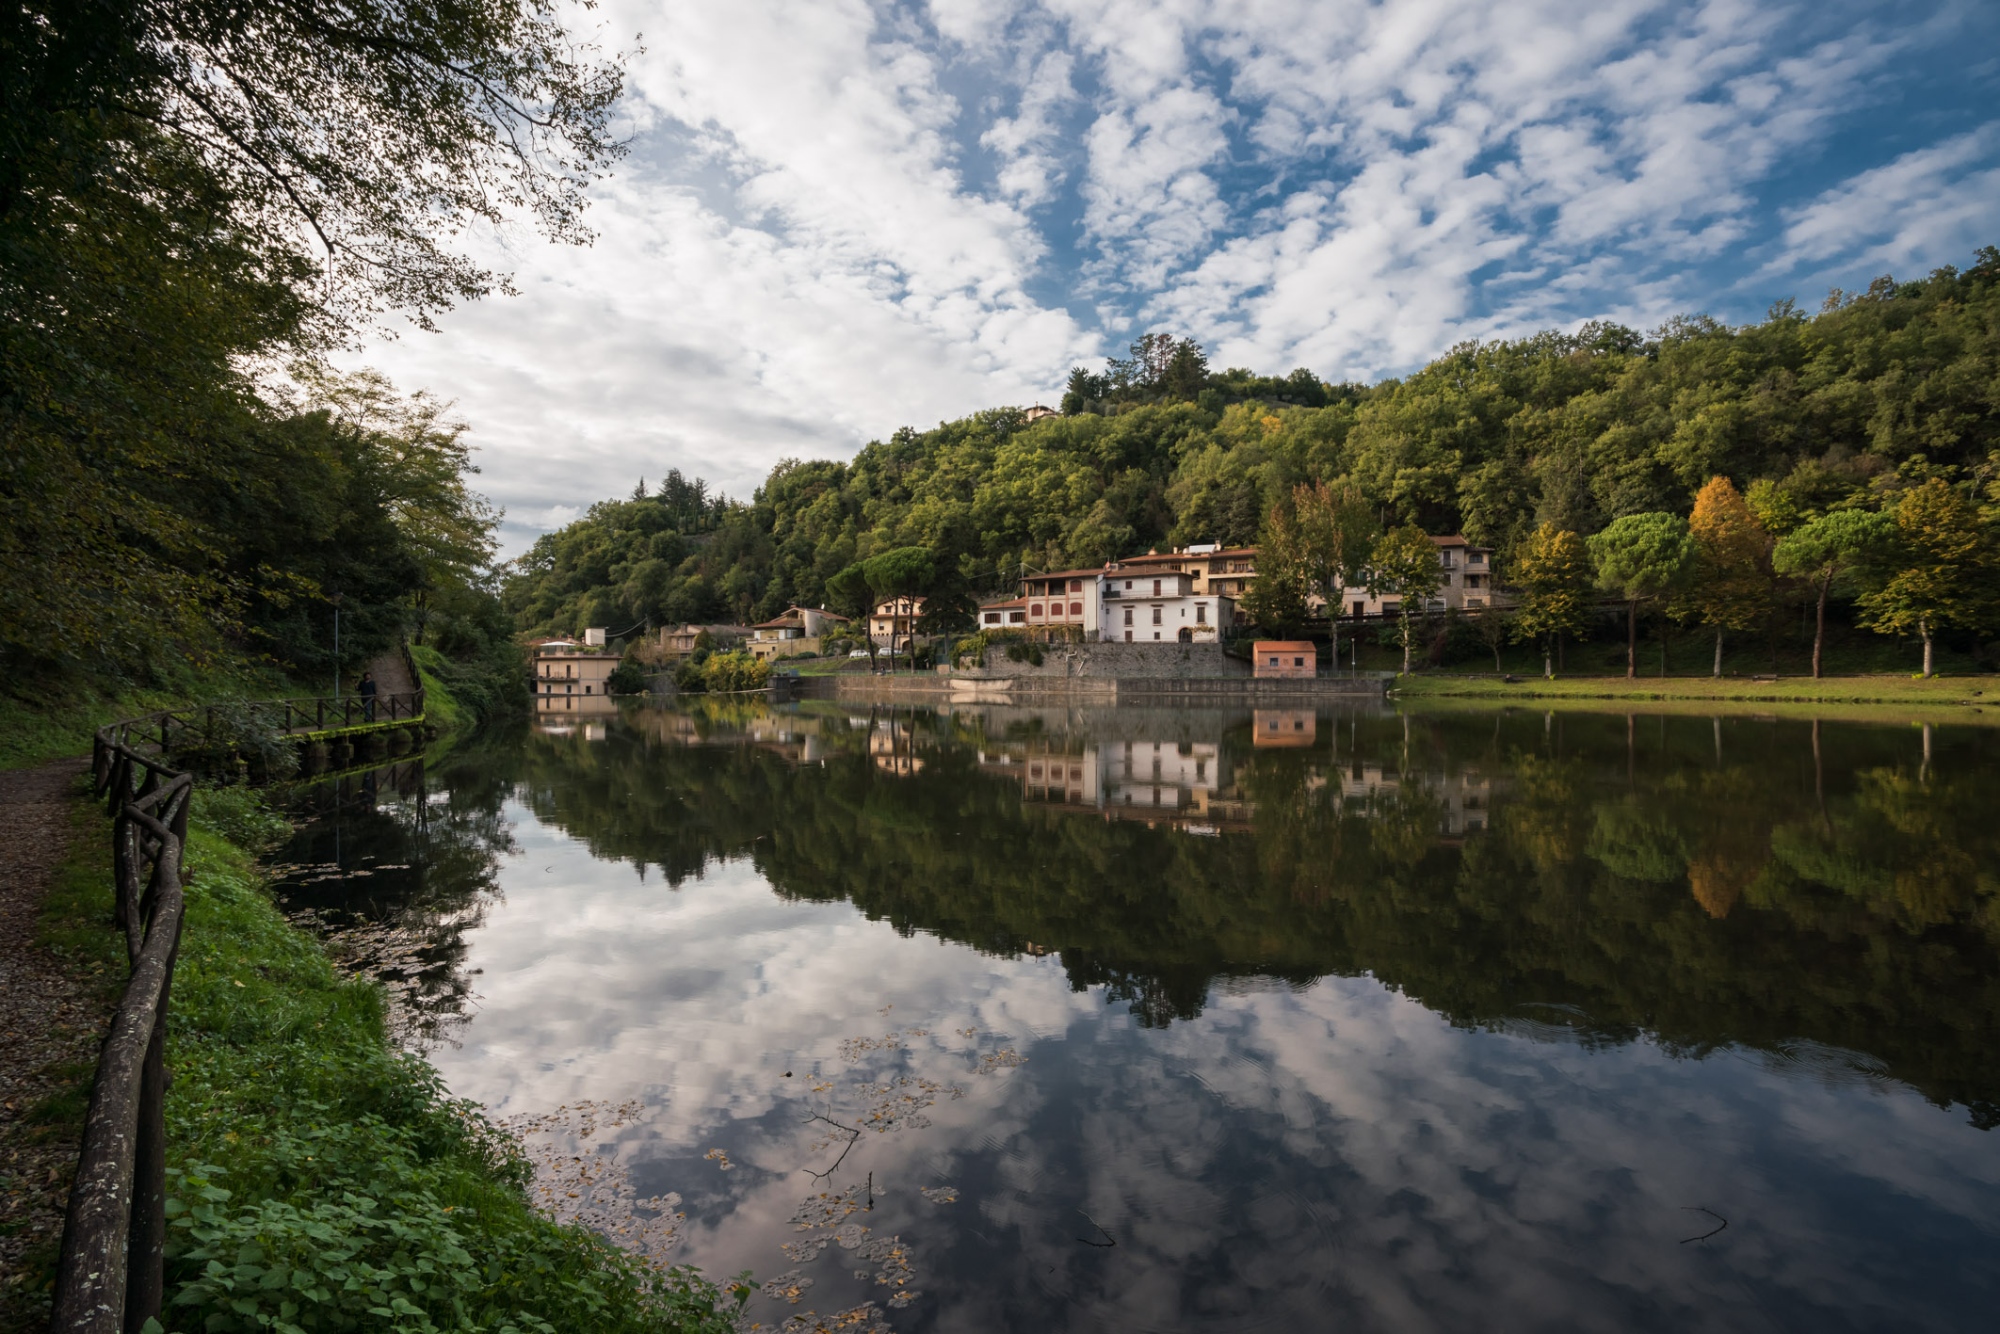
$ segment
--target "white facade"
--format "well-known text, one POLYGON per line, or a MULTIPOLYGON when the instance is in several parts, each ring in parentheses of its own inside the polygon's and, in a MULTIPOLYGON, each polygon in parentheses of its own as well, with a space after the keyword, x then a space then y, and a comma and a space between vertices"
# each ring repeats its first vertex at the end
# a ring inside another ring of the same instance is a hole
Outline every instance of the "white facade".
POLYGON ((1106 569, 1101 640, 1108 642, 1215 642, 1235 621, 1235 604, 1232 598, 1198 591, 1195 575, 1148 566, 1134 569, 1113 565, 1106 569))

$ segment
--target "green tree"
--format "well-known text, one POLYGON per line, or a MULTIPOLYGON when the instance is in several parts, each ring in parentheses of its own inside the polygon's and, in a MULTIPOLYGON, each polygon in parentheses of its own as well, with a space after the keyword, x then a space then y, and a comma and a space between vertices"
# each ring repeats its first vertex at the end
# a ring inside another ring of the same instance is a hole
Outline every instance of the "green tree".
POLYGON ((1349 483, 1334 486, 1324 482, 1296 487, 1293 494, 1298 569, 1309 589, 1324 599, 1329 619, 1331 663, 1339 665, 1338 632, 1345 588, 1361 584, 1380 527, 1359 488, 1349 483))
POLYGON ((1994 605, 1993 541, 1971 500, 1940 478, 1932 478, 1905 492, 1893 511, 1895 529, 1889 575, 1882 585, 1859 598, 1867 626, 1881 633, 1917 633, 1923 642, 1923 677, 1934 672, 1934 635, 1942 628, 1981 626, 1991 616, 1994 605))
POLYGON ((1386 532, 1373 545, 1368 560, 1367 587, 1377 597, 1398 597, 1399 624, 1403 650, 1402 674, 1410 673, 1413 640, 1412 617, 1442 586, 1444 574, 1437 546, 1422 529, 1409 524, 1386 532))
POLYGON ((1298 525, 1283 506, 1274 506, 1268 515, 1258 550, 1258 577, 1243 594, 1242 607, 1248 618, 1266 633, 1279 638, 1293 638, 1304 631, 1309 617, 1307 598, 1309 587, 1304 572, 1298 525))
POLYGON ((1684 586, 1694 567, 1695 549, 1686 520, 1665 511, 1626 515, 1589 539, 1588 547, 1596 568, 1599 586, 1620 596, 1626 602, 1628 625, 1627 678, 1636 677, 1636 624, 1639 605, 1664 601, 1684 586))
POLYGON ((1715 630, 1712 675, 1721 676, 1725 630, 1748 630, 1769 614, 1771 604, 1770 537, 1739 491, 1728 479, 1717 475, 1699 491, 1687 526, 1694 547, 1691 579, 1673 609, 1682 619, 1695 619, 1715 630))
MULTIPOLYGON (((852 565, 836 574, 827 585, 844 609, 861 620, 866 634, 866 619, 880 601, 923 596, 937 579, 937 565, 928 548, 912 546, 888 550, 852 565)), ((911 667, 915 667, 915 637, 913 633, 910 643, 911 667)), ((875 653, 872 633, 867 638, 872 663, 875 653)))
POLYGON ((1808 520, 1779 540, 1772 552, 1774 567, 1779 574, 1804 580, 1812 592, 1817 607, 1811 672, 1816 680, 1823 676, 1823 651, 1829 594, 1839 583, 1850 580, 1867 568, 1871 560, 1887 549, 1894 538, 1895 523, 1891 515, 1852 509, 1833 511, 1808 520))
POLYGON ((1554 647, 1560 636, 1580 634, 1586 627, 1593 572, 1584 540, 1574 532, 1545 521, 1529 535, 1514 560, 1510 582, 1520 600, 1514 616, 1513 632, 1518 639, 1539 639, 1544 648, 1545 677, 1554 678, 1554 647))

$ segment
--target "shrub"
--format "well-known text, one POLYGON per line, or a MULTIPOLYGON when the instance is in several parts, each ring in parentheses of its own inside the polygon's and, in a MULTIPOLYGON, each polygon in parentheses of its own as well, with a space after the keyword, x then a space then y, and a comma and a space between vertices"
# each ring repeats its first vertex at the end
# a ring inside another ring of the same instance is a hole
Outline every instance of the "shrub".
POLYGON ((703 668, 704 685, 709 692, 729 692, 761 689, 767 685, 770 673, 769 664, 742 650, 712 656, 703 668))
POLYGON ((606 685, 607 693, 618 695, 645 694, 649 689, 647 673, 637 663, 628 659, 620 663, 607 678, 606 685))

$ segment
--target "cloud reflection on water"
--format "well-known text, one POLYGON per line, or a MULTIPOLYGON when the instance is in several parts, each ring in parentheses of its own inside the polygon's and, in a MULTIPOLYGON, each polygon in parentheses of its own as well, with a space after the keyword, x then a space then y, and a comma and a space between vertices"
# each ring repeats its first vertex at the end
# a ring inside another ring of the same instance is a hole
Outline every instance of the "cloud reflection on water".
MULTIPOLYGON (((747 860, 721 862, 672 891, 512 807, 521 852, 501 872, 506 899, 469 938, 483 993, 462 1047, 434 1056, 453 1089, 503 1112, 539 1110, 583 1098, 644 1100, 650 1111, 618 1144, 645 1191, 675 1189, 688 1201, 683 1258, 721 1275, 751 1266, 763 1279, 795 1266, 778 1250, 811 1180, 810 1075, 851 1086, 900 1074, 954 1078, 969 1094, 925 1108, 929 1126, 859 1141, 834 1188, 873 1178, 875 1235, 903 1237, 921 1266, 926 1297, 892 1324, 960 1330, 1309 1328, 1458 1329, 1507 1324, 1584 1329, 1734 1329, 1755 1305, 1816 1328, 1955 1328, 1995 1277, 1957 1267, 2000 1239, 2000 1159, 1990 1138, 1906 1091, 1803 1077, 1740 1059, 1677 1060, 1645 1042, 1604 1048, 1462 1029, 1367 978, 1329 978, 1302 988, 1217 987, 1201 1017, 1154 1030, 1070 984, 1055 958, 1001 958, 921 933, 905 937, 844 904, 781 899, 747 860), (1006 1035, 1028 1062, 981 1079, 975 1057, 987 1035, 1006 1035), (908 1045, 842 1061, 842 1040, 925 1027, 908 1045), (1711 1225, 1693 1207, 1714 1208, 1730 1226, 1709 1242, 1682 1244, 1711 1225), (961 1192, 956 1205, 934 1206, 918 1189, 949 1182, 961 1192), (700 1155, 719 1144, 740 1167, 725 1175, 700 1155)), ((837 1247, 806 1266, 819 1310, 879 1295, 837 1247)))

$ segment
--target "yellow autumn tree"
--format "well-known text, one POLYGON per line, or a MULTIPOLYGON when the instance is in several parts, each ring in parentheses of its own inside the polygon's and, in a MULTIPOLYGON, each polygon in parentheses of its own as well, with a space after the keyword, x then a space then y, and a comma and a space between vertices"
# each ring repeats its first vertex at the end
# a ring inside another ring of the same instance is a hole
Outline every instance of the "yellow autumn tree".
POLYGON ((1725 631, 1751 629, 1769 613, 1773 585, 1770 563, 1772 539, 1741 493, 1726 477, 1714 476, 1698 493, 1688 524, 1695 547, 1695 569, 1691 581, 1671 609, 1678 620, 1696 621, 1714 630, 1713 675, 1721 676, 1725 631))

